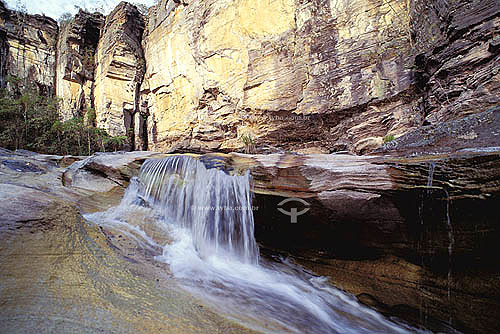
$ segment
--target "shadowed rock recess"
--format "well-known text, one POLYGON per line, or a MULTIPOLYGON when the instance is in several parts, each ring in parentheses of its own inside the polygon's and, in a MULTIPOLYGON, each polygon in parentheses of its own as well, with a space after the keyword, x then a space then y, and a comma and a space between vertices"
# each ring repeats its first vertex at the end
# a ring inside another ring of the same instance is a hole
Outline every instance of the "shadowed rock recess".
MULTIPOLYGON (((146 160, 184 155, 203 163, 199 168, 218 169, 231 176, 251 174, 255 236, 262 258, 293 263, 322 277, 383 314, 436 333, 500 334, 500 221, 498 217, 500 182, 500 4, 498 0, 445 1, 401 0, 160 0, 143 15, 134 5, 122 1, 109 15, 79 11, 71 20, 59 23, 43 15, 32 15, 8 9, 0 0, 0 87, 9 89, 12 78, 34 85, 42 95, 61 98, 58 111, 62 121, 95 113, 95 124, 114 136, 127 136, 129 152, 99 153, 89 157, 44 155, 22 150, 0 150, 0 333, 25 333, 43 328, 52 333, 251 333, 267 326, 245 329, 216 307, 181 289, 172 267, 156 259, 165 256, 163 246, 172 242, 170 234, 139 216, 141 232, 156 243, 146 246, 136 241, 144 236, 112 226, 96 226, 82 216, 116 207, 146 160), (307 209, 293 222, 292 213, 307 209)), ((189 183, 178 175, 171 184, 183 186, 189 183)), ((149 210, 146 200, 137 197, 137 205, 149 210)))

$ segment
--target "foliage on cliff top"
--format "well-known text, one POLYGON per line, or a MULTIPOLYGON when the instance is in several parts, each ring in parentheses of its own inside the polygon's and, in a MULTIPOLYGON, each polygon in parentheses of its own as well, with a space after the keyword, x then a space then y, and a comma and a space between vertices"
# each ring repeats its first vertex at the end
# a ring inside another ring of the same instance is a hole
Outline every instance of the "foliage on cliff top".
POLYGON ((11 150, 20 149, 25 149, 42 153, 66 155, 89 155, 99 151, 119 150, 126 146, 128 139, 124 136, 112 137, 103 129, 94 126, 95 118, 95 112, 91 109, 87 110, 86 117, 76 117, 65 122, 61 121, 57 110, 59 99, 40 95, 34 87, 30 87, 21 79, 10 76, 7 80, 9 88, 0 88, 0 146, 11 150))

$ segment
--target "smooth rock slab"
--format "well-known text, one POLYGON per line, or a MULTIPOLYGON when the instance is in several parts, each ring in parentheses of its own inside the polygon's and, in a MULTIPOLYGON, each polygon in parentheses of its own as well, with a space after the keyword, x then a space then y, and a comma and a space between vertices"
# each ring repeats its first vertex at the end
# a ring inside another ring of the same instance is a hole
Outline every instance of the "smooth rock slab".
MULTIPOLYGON (((120 198, 93 191, 64 187, 61 181, 64 168, 49 163, 45 173, 22 173, 0 166, 0 301, 0 332, 9 333, 184 333, 252 333, 219 315, 180 289, 170 275, 166 266, 152 260, 151 255, 139 251, 134 247, 124 248, 119 244, 114 244, 110 232, 85 222, 76 208, 76 202, 95 200, 95 207, 107 202, 117 204, 120 198)), ((31 157, 15 156, 19 161, 34 162, 31 157)), ((41 161, 48 158, 40 155, 35 157, 41 161)))

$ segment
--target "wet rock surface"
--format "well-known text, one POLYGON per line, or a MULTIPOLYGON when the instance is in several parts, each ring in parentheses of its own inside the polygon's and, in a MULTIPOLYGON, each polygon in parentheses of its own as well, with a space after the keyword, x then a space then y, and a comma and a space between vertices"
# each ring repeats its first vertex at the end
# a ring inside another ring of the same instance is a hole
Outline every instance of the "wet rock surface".
MULTIPOLYGON (((41 92, 61 97, 60 115, 66 120, 95 109, 98 123, 114 135, 128 135, 132 147, 175 152, 253 151, 269 155, 214 154, 199 157, 206 167, 223 169, 227 174, 250 171, 254 179, 256 234, 264 252, 289 255, 381 311, 398 315, 441 332, 453 332, 450 326, 471 333, 500 333, 500 269, 496 257, 500 235, 496 209, 500 189, 499 48, 500 4, 494 0, 450 1, 335 1, 159 1, 144 18, 130 4, 122 3, 107 17, 80 11, 73 20, 59 27, 51 18, 9 11, 0 1, 0 87, 10 75, 34 81, 41 92), (372 157, 327 153, 342 151, 366 153, 376 151, 372 157), (291 223, 293 209, 299 212, 308 209, 291 223), (292 197, 306 202, 283 202, 292 197), (293 151, 305 154, 282 154, 293 151)), ((201 310, 195 301, 177 291, 177 287, 148 262, 156 252, 144 252, 115 231, 94 228, 81 221, 80 213, 102 210, 115 204, 145 159, 166 156, 155 152, 108 153, 85 157, 61 157, 0 149, 1 271, 5 288, 0 292, 6 301, 1 307, 6 332, 33 331, 41 326, 59 331, 180 332, 239 332, 243 331, 207 310, 201 310)))
POLYGON ((500 269, 494 255, 500 251, 496 241, 500 236, 496 207, 500 190, 500 150, 496 147, 412 157, 328 155, 304 156, 296 155, 236 156, 231 164, 249 168, 255 179, 256 237, 264 248, 291 254, 298 261, 321 275, 329 276, 335 284, 357 295, 366 294, 382 305, 379 309, 393 312, 438 331, 451 332, 449 325, 469 333, 486 333, 498 330, 496 319, 499 315, 500 269), (290 212, 309 210, 296 218, 298 223, 291 223, 290 212), (295 201, 283 203, 288 197, 306 200, 306 204, 295 201), (277 209, 282 208, 288 215, 277 209))
MULTIPOLYGON (((500 250, 496 241, 500 236, 500 227, 497 223, 496 205, 500 191, 500 152, 497 147, 464 149, 454 152, 405 157, 392 155, 356 156, 345 154, 316 155, 284 154, 260 155, 222 154, 198 156, 207 168, 219 168, 230 174, 239 174, 249 170, 254 179, 255 233, 264 253, 288 255, 317 274, 329 277, 334 284, 356 295, 381 311, 427 327, 439 332, 453 333, 452 327, 468 333, 486 333, 497 330, 496 320, 500 313, 500 271, 495 256, 500 250), (308 208, 307 213, 297 216, 297 223, 291 223, 291 216, 281 212, 291 213, 294 208, 299 212, 308 208), (288 198, 300 199, 307 203, 292 202, 281 203, 288 198)), ((101 180, 108 178, 127 182, 126 173, 115 173, 119 169, 138 168, 146 157, 161 157, 166 155, 133 152, 125 154, 106 154, 94 157, 93 169, 104 171, 112 164, 114 172, 109 171, 100 175, 101 180)))
POLYGON ((0 249, 1 292, 0 321, 4 333, 25 333, 43 330, 53 333, 83 332, 88 333, 116 332, 127 333, 251 333, 223 318, 180 289, 171 277, 166 267, 152 260, 152 254, 141 252, 134 243, 114 231, 104 230, 83 220, 81 214, 84 209, 102 209, 104 205, 116 205, 122 197, 111 194, 96 195, 95 191, 64 187, 61 181, 64 169, 57 165, 64 159, 51 156, 26 155, 1 149, 0 159, 7 159, 21 163, 37 165, 44 172, 17 171, 0 164, 0 249))

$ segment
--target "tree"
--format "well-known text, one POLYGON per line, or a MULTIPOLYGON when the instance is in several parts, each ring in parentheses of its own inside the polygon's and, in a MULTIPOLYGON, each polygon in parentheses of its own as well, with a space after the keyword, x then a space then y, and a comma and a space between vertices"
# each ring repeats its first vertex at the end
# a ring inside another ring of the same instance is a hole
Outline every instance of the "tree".
POLYGON ((57 21, 58 21, 59 25, 61 28, 67 25, 73 19, 73 15, 69 12, 64 12, 66 13, 61 14, 57 21))
POLYGON ((40 95, 34 86, 29 86, 21 79, 13 77, 7 77, 8 88, 0 89, 0 146, 9 149, 26 149, 42 153, 66 155, 90 155, 97 151, 120 150, 128 147, 128 140, 126 136, 110 136, 106 131, 95 126, 95 111, 89 107, 85 117, 78 117, 62 122, 57 111, 60 100, 56 98, 40 95))

